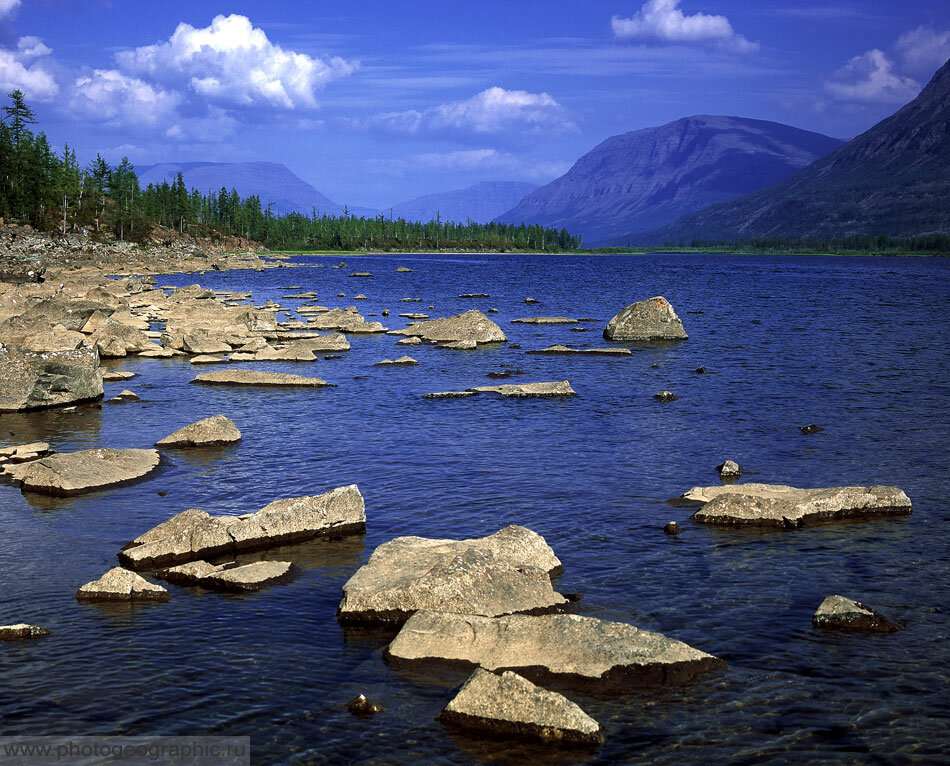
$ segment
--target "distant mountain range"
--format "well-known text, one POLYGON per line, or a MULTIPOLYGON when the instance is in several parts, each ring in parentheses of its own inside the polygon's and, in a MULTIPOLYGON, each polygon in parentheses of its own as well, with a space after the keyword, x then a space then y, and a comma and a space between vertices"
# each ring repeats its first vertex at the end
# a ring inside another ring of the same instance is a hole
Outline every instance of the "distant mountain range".
POLYGON ((950 232, 950 60, 941 67, 917 97, 898 112, 786 180, 746 196, 687 215, 670 226, 620 239, 626 242, 650 244, 686 241, 696 238, 723 241, 766 236, 835 238, 856 235, 885 235, 901 237, 950 232))
POLYGON ((496 220, 511 223, 527 222, 562 228, 581 236, 585 246, 604 245, 632 232, 650 229, 676 220, 682 214, 778 182, 842 144, 840 140, 773 122, 734 117, 701 115, 685 118, 660 126, 611 137, 580 158, 565 175, 538 189, 496 220))
MULTIPOLYGON (((310 215, 314 207, 319 214, 338 215, 343 212, 343 206, 331 200, 311 185, 298 177, 282 164, 265 162, 224 163, 191 162, 187 163, 164 163, 151 166, 136 167, 136 172, 143 187, 150 183, 161 184, 164 179, 170 184, 174 182, 178 172, 182 173, 187 189, 197 188, 202 194, 211 191, 217 193, 221 188, 234 189, 243 197, 258 195, 264 209, 273 202, 272 211, 282 215, 293 212, 310 215)), ((357 215, 376 216, 379 211, 367 208, 349 207, 350 212, 357 215)))
POLYGON ((484 181, 468 188, 426 195, 394 205, 392 209, 392 218, 403 218, 409 221, 427 221, 435 220, 437 215, 444 221, 451 221, 464 223, 469 219, 478 223, 486 223, 513 207, 523 198, 538 188, 535 184, 513 181, 484 181))

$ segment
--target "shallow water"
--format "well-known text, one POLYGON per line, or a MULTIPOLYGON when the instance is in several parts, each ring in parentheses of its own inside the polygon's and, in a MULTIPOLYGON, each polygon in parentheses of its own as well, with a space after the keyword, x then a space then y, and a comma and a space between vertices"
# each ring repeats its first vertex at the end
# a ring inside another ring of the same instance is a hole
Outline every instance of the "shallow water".
POLYGON ((145 402, 0 417, 0 447, 45 438, 60 452, 97 446, 146 447, 182 425, 221 412, 244 432, 241 444, 224 449, 165 452, 158 474, 136 485, 65 500, 36 497, 0 484, 0 624, 24 621, 49 627, 54 635, 40 641, 0 645, 0 734, 250 734, 256 763, 413 763, 517 762, 738 763, 800 761, 831 763, 929 763, 950 756, 948 645, 950 502, 947 329, 950 315, 950 262, 940 259, 677 256, 347 256, 348 269, 312 268, 340 257, 299 258, 306 268, 159 277, 159 283, 253 291, 256 303, 290 294, 289 284, 318 292, 322 305, 358 305, 363 314, 389 309, 388 328, 404 327, 403 311, 445 316, 474 307, 487 309, 521 351, 500 346, 468 352, 396 345, 393 336, 351 336, 352 350, 336 360, 242 365, 323 377, 334 389, 285 391, 189 385, 197 370, 183 360, 130 359, 107 363, 139 376, 106 386, 107 396, 131 387, 145 402), (456 538, 489 534, 512 522, 542 533, 566 566, 558 589, 585 594, 576 611, 660 631, 725 659, 729 667, 688 686, 600 698, 570 695, 606 727, 607 741, 597 753, 552 754, 448 733, 433 719, 463 679, 394 673, 382 659, 386 631, 342 630, 334 617, 343 584, 381 542, 406 534, 456 538), (366 537, 288 547, 266 553, 302 566, 294 582, 243 597, 172 586, 170 603, 134 607, 79 605, 74 590, 116 564, 115 553, 127 541, 186 507, 218 514, 253 512, 274 499, 315 493, 356 482, 367 501, 366 537), (894 483, 915 503, 909 518, 766 533, 706 528, 666 501, 693 486, 719 483, 714 467, 728 457, 749 471, 744 480, 811 486, 894 483), (657 294, 671 300, 691 337, 683 343, 629 345, 634 355, 622 359, 525 355, 523 351, 556 343, 603 345, 602 325, 623 306, 657 294), (883 636, 843 636, 813 631, 809 619, 822 598, 834 592, 855 598, 907 623, 906 632, 883 636), (491 384, 485 374, 507 367, 528 371, 508 382, 569 379, 579 396, 563 400, 422 400, 422 393, 491 384), (587 332, 510 323, 533 314, 591 317, 587 332), (341 705, 361 691, 387 710, 369 721, 352 718, 341 705), (420 361, 418 368, 379 368, 372 363, 407 353, 420 361), (680 397, 667 405, 651 397, 664 388, 680 397), (661 530, 676 519, 683 531, 671 539, 661 530), (797 428, 810 422, 825 429, 806 437, 797 428), (458 299, 467 292, 490 293, 490 299, 458 299), (373 272, 373 279, 349 278, 352 270, 373 272))

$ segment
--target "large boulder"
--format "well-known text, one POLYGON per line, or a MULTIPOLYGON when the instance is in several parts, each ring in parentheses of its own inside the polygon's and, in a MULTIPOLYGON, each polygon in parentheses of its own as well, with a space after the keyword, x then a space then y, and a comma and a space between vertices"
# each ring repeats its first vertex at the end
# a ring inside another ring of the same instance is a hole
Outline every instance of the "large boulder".
POLYGON ((125 324, 107 319, 89 337, 89 344, 95 344, 102 358, 120 358, 152 349, 157 346, 140 330, 125 324))
POLYGON ((751 525, 785 527, 799 527, 810 522, 831 521, 844 518, 861 519, 872 519, 884 516, 909 515, 912 511, 911 501, 904 492, 895 487, 877 486, 866 487, 854 486, 813 489, 803 489, 782 485, 752 483, 726 486, 694 487, 681 497, 683 501, 703 504, 692 518, 698 522, 721 525, 751 525))
POLYGON ((540 688, 518 674, 508 671, 498 674, 477 668, 455 697, 437 716, 441 722, 473 731, 537 741, 550 745, 584 746, 601 744, 604 738, 601 726, 577 705, 558 693, 540 688))
POLYGON ((315 329, 338 330, 346 333, 361 334, 381 333, 388 331, 380 322, 369 322, 354 308, 344 309, 334 308, 308 318, 309 325, 315 329))
POLYGON ((237 517, 213 517, 199 509, 190 509, 178 514, 137 538, 118 555, 122 564, 136 570, 151 569, 256 549, 261 549, 322 536, 332 537, 363 533, 366 521, 364 501, 356 485, 348 485, 320 495, 285 499, 272 502, 258 512, 237 517))
POLYGON ((647 341, 687 339, 687 335, 679 318, 671 305, 665 298, 658 296, 627 306, 609 321, 603 333, 605 339, 616 341, 647 341))
POLYGON ((682 683, 723 664, 719 659, 676 640, 626 624, 570 614, 514 615, 491 617, 420 610, 409 619, 389 646, 386 655, 391 662, 410 665, 440 662, 471 664, 493 671, 512 670, 540 683, 555 681, 590 690, 628 689, 647 684, 682 683))
POLYGON ((99 579, 88 583, 79 588, 76 594, 77 599, 83 601, 166 601, 170 599, 170 595, 165 588, 149 582, 136 573, 120 567, 116 567, 110 570, 99 579))
POLYGON ((0 344, 0 412, 19 411, 46 408, 97 400, 104 396, 98 353, 94 348, 85 348, 69 351, 46 353, 36 353, 0 344))
POLYGON ((866 632, 889 633, 904 630, 904 626, 892 621, 877 611, 868 606, 839 595, 833 595, 825 598, 820 605, 812 619, 813 625, 821 629, 857 632, 866 632))
POLYGON ((70 453, 59 453, 30 462, 7 468, 5 473, 25 491, 58 496, 70 496, 126 484, 144 477, 158 467, 160 460, 159 451, 152 449, 119 449, 97 448, 70 453))
POLYGON ((237 385, 271 387, 324 387, 329 384, 322 379, 283 373, 263 372, 241 369, 227 369, 200 374, 191 382, 196 383, 214 385, 237 385))
POLYGON ((393 331, 389 334, 419 337, 425 341, 436 343, 459 342, 467 341, 481 344, 506 341, 507 339, 500 327, 481 312, 474 309, 452 317, 412 323, 404 329, 393 331))
POLYGON ((216 415, 198 421, 179 429, 156 443, 155 447, 174 448, 183 448, 228 445, 240 441, 241 433, 232 421, 223 415, 216 415))
POLYGON ((550 575, 561 570, 561 563, 541 536, 523 527, 511 525, 487 537, 461 540, 400 537, 379 546, 367 562, 343 586, 344 595, 338 610, 338 618, 345 623, 402 623, 418 610, 435 610, 461 614, 496 615, 549 610, 563 607, 568 600, 554 590, 550 575))

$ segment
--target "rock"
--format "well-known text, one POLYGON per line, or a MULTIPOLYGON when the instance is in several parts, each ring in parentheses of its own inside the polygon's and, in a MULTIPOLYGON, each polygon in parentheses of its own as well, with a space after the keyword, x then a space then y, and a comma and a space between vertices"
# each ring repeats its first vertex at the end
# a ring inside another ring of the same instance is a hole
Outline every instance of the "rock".
POLYGON ((152 358, 170 358, 182 354, 182 352, 172 349, 161 348, 156 346, 146 351, 137 353, 139 357, 152 358))
POLYGON ((229 359, 224 357, 209 355, 199 355, 191 359, 189 363, 196 365, 228 363, 229 359))
POLYGON ((418 361, 408 356, 404 356, 394 360, 386 359, 376 363, 374 366, 384 366, 401 365, 408 366, 419 365, 418 361))
POLYGON ((160 460, 159 453, 153 449, 120 449, 98 448, 68 453, 58 453, 23 465, 22 470, 12 476, 13 480, 21 485, 22 490, 57 496, 70 496, 126 484, 144 477, 158 467, 160 460))
POLYGON ((663 530, 666 534, 671 535, 675 535, 679 533, 679 527, 677 521, 670 521, 664 526, 663 530))
POLYGON ((540 688, 518 674, 508 671, 496 674, 478 667, 454 698, 437 717, 442 723, 460 727, 465 729, 524 740, 534 740, 547 745, 566 746, 585 746, 602 744, 604 737, 601 726, 577 705, 558 693, 540 688))
POLYGON ((646 341, 687 339, 687 335, 680 320, 673 309, 672 305, 664 298, 658 296, 632 304, 621 311, 609 321, 604 331, 604 339, 616 341, 646 341))
POLYGON ((475 298, 489 298, 490 296, 489 294, 479 293, 465 293, 458 296, 460 298, 470 299, 475 298))
POLYGON ((429 315, 422 313, 400 313, 399 316, 400 317, 416 320, 425 319, 429 319, 429 315))
POLYGON ((352 714, 359 717, 363 717, 384 712, 384 708, 380 707, 373 703, 363 694, 359 694, 346 703, 345 708, 352 714))
POLYGON ((420 610, 407 621, 386 651, 386 658, 395 664, 417 664, 436 661, 476 665, 490 671, 513 670, 538 683, 565 683, 589 690, 630 689, 646 684, 676 684, 691 680, 699 674, 724 664, 721 660, 678 641, 628 624, 569 614, 486 616, 420 610))
POLYGON ((560 562, 541 536, 523 527, 509 526, 492 535, 481 538, 458 540, 400 537, 379 546, 367 562, 343 586, 344 595, 337 613, 342 623, 401 623, 417 610, 426 609, 463 614, 495 615, 556 609, 568 602, 552 588, 551 574, 561 569, 560 562))
POLYGON ((539 301, 535 299, 530 297, 526 297, 523 301, 527 304, 537 304, 540 302, 539 301))
POLYGON ((571 387, 569 381, 516 384, 504 384, 492 386, 475 387, 469 390, 480 393, 494 393, 506 397, 552 397, 575 396, 576 392, 571 387))
POLYGON ((107 371, 102 374, 103 381, 108 382, 114 382, 127 380, 133 377, 135 377, 136 373, 125 371, 107 371))
POLYGON ((232 565, 227 564, 215 565, 203 560, 197 560, 163 570, 156 571, 153 575, 176 585, 191 586, 201 584, 204 579, 232 565))
POLYGON ((228 555, 326 536, 332 537, 362 533, 365 529, 365 508, 363 499, 356 485, 348 485, 320 495, 285 499, 272 502, 257 512, 239 517, 213 517, 201 510, 191 509, 182 512, 137 538, 119 554, 120 563, 136 570, 170 566, 205 558, 228 555))
POLYGON ((516 323, 542 325, 571 324, 576 324, 578 320, 560 316, 555 316, 553 317, 533 317, 521 318, 512 320, 512 323, 516 323))
POLYGON ((293 578, 295 569, 291 562, 281 561, 260 561, 240 566, 231 566, 225 565, 213 566, 201 561, 182 565, 159 575, 163 576, 171 582, 176 580, 184 584, 200 585, 206 588, 236 592, 255 592, 269 585, 286 582, 293 578), (204 567, 194 566, 204 564, 204 567))
POLYGON ((0 260, 0 282, 15 283, 40 283, 44 281, 45 266, 32 260, 18 257, 11 254, 5 254, 0 260))
POLYGON ((381 314, 383 317, 387 317, 390 315, 390 311, 387 309, 383 309, 385 310, 382 310, 381 314))
POLYGON ((316 329, 333 330, 339 330, 343 332, 357 334, 369 334, 387 332, 386 328, 379 322, 367 322, 355 309, 349 310, 334 308, 307 319, 310 325, 316 329))
POLYGON ((677 399, 676 395, 669 391, 664 390, 655 394, 653 398, 663 402, 671 402, 677 399))
POLYGON ((811 424, 804 426, 800 426, 799 429, 802 433, 807 435, 823 431, 825 429, 815 424, 811 424))
POLYGON ((632 356, 632 350, 625 348, 585 348, 581 349, 573 348, 563 345, 553 345, 541 350, 529 350, 524 353, 529 354, 581 355, 602 355, 618 357, 619 356, 632 356))
POLYGON ((451 317, 412 323, 404 329, 392 331, 390 334, 420 337, 422 340, 435 343, 443 343, 465 341, 481 344, 506 341, 506 337, 499 326, 478 310, 471 310, 462 314, 451 317))
POLYGON ((123 390, 114 397, 108 400, 111 403, 120 403, 141 401, 141 398, 137 394, 130 390, 123 390))
POLYGON ((459 350, 473 350, 477 349, 477 342, 474 340, 468 339, 470 340, 454 341, 445 342, 437 344, 439 348, 459 350))
POLYGON ((354 272, 349 275, 351 277, 356 277, 365 278, 374 276, 368 272, 354 272))
POLYGON ((167 589, 149 582, 135 572, 119 567, 115 567, 107 572, 98 580, 84 584, 76 593, 76 599, 83 601, 168 601, 170 597, 167 589))
POLYGON ((839 595, 833 595, 825 598, 818 608, 812 619, 813 625, 821 629, 860 632, 890 633, 905 630, 904 626, 892 621, 872 608, 860 603, 839 595))
POLYGON ((363 294, 359 294, 355 296, 354 295, 354 300, 366 300, 367 298, 368 297, 363 294))
POLYGON ((708 372, 707 368, 700 366, 695 371, 696 374, 707 374, 708 372))
POLYGON ((213 446, 217 446, 235 443, 241 440, 241 433, 232 421, 223 415, 216 415, 198 421, 182 428, 157 442, 155 447, 174 448, 183 448, 213 446))
POLYGON ((411 273, 415 270, 410 269, 412 268, 404 267, 401 266, 396 268, 396 272, 399 273, 411 273))
POLYGON ((428 399, 454 399, 474 397, 478 395, 476 391, 471 390, 467 391, 456 391, 436 392, 424 394, 421 398, 428 399))
POLYGON ((19 464, 32 461, 46 456, 52 453, 49 443, 45 442, 35 442, 27 444, 14 446, 0 449, 0 464, 19 464))
POLYGON ((424 342, 420 338, 414 336, 412 337, 405 338, 397 342, 397 345, 420 345, 424 342))
POLYGON ((723 525, 752 525, 786 527, 799 527, 811 522, 828 521, 845 518, 854 519, 872 519, 884 516, 909 515, 912 511, 911 501, 904 492, 895 487, 878 486, 866 487, 855 486, 814 489, 800 489, 788 486, 752 483, 748 484, 691 488, 680 500, 703 504, 692 518, 698 522, 723 525))
POLYGON ((89 336, 88 343, 96 345, 102 358, 120 358, 131 354, 135 354, 155 348, 155 344, 140 330, 112 320, 106 320, 99 328, 89 336))
POLYGON ((41 409, 97 400, 103 396, 102 378, 99 368, 99 355, 95 348, 83 348, 78 350, 48 353, 35 353, 0 344, 0 412, 11 412, 41 409))
POLYGON ((0 641, 19 641, 33 639, 51 635, 51 631, 41 627, 24 623, 0 626, 0 641))
POLYGON ((738 464, 731 460, 726 460, 715 468, 722 478, 735 478, 740 476, 742 472, 738 464))
POLYGON ((218 385, 270 386, 281 387, 323 387, 329 384, 325 381, 318 378, 307 377, 283 373, 261 372, 243 369, 215 370, 214 372, 199 374, 192 382, 201 384, 218 385))
MULTIPOLYGON (((293 344, 293 345, 278 349, 268 347, 260 350, 253 355, 253 361, 316 361, 316 355, 309 349, 293 344)), ((247 361, 245 354, 234 354, 235 361, 247 361)))

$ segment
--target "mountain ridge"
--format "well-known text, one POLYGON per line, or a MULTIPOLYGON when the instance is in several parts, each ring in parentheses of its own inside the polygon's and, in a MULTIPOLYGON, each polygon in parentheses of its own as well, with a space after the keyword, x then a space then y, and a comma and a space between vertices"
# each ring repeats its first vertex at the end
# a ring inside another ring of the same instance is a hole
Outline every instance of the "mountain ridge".
POLYGON ((487 223, 515 205, 526 196, 538 188, 535 184, 516 181, 483 181, 470 187, 425 195, 393 205, 391 209, 393 218, 403 218, 407 220, 426 222, 436 219, 437 214, 442 220, 464 223, 469 219, 478 223, 487 223))

